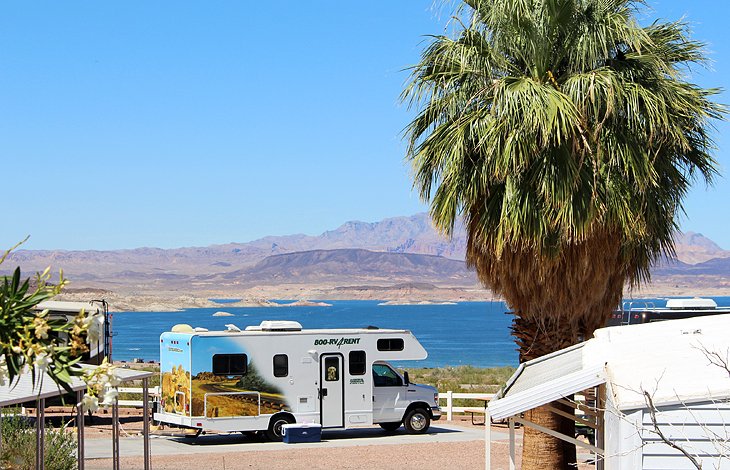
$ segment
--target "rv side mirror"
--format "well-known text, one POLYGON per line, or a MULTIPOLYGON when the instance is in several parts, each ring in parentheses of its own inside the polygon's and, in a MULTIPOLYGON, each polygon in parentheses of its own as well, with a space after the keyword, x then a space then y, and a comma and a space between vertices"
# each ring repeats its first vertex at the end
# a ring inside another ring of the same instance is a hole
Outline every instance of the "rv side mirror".
POLYGON ((409 375, 407 371, 404 371, 403 374, 404 381, 406 386, 407 386, 410 384, 409 375))

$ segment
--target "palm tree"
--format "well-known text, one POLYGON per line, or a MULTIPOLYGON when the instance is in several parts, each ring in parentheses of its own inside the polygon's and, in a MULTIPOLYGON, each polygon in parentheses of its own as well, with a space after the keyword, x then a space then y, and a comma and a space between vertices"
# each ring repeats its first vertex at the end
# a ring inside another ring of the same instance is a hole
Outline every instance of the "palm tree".
MULTIPOLYGON (((635 18, 639 3, 628 0, 464 0, 455 17, 456 34, 433 37, 415 68, 402 97, 419 111, 405 131, 409 143, 408 156, 414 167, 414 185, 429 205, 434 225, 449 235, 457 218, 463 218, 468 238, 466 259, 484 285, 503 296, 515 315, 513 329, 522 362, 578 342, 603 325, 621 298, 625 284, 634 287, 649 279, 649 267, 663 256, 673 254, 673 239, 685 194, 697 176, 709 185, 716 172, 711 136, 712 120, 723 118, 726 109, 710 100, 719 90, 700 88, 686 80, 687 67, 705 62, 701 44, 690 39, 686 23, 676 22, 640 25, 635 18)), ((524 438, 523 469, 566 468, 575 458, 575 448, 549 436, 526 429, 524 438)), ((547 427, 570 433, 570 422, 539 408, 526 418, 547 427)))

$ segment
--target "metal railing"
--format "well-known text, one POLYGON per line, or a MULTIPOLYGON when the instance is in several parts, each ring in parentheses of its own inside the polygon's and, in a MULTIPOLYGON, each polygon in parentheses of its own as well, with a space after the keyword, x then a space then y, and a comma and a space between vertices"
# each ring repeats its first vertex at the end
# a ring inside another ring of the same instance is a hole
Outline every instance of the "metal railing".
MULTIPOLYGON (((119 399, 118 402, 119 406, 124 407, 128 407, 143 408, 143 400, 123 400, 119 399)), ((119 393, 137 394, 141 396, 143 395, 143 387, 118 387, 117 389, 119 393)), ((160 386, 150 387, 149 392, 148 391, 150 400, 149 404, 150 408, 152 405, 153 397, 160 397, 160 386)))
POLYGON ((441 408, 442 412, 446 411, 446 420, 451 421, 453 417, 453 413, 471 413, 478 412, 482 409, 486 409, 487 402, 496 395, 492 393, 464 393, 448 391, 444 393, 439 393, 439 405, 442 400, 446 400, 446 406, 441 408), (459 406, 453 406, 453 399, 464 399, 479 400, 481 406, 473 406, 469 407, 459 406))

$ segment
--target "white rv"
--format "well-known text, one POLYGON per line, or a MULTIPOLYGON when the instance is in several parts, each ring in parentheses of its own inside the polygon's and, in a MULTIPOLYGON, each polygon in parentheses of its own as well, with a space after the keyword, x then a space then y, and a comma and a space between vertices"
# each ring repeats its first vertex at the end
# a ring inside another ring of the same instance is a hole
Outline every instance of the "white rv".
MULTIPOLYGON (((104 358, 111 360, 112 348, 111 316, 108 311, 108 305, 106 301, 102 300, 94 300, 86 302, 56 301, 50 301, 40 302, 32 309, 37 312, 47 311, 47 318, 54 320, 60 320, 67 323, 72 323, 78 314, 82 310, 88 314, 96 314, 100 315, 104 318, 103 335, 97 341, 93 341, 88 345, 90 350, 82 355, 81 362, 86 364, 97 365, 101 364, 104 358)), ((64 333, 59 338, 65 342, 68 342, 68 335, 64 333)))
POLYGON ((260 326, 248 327, 243 331, 230 324, 227 331, 210 331, 177 324, 171 332, 162 333, 160 340, 161 397, 155 419, 169 424, 201 430, 228 431, 264 431, 271 440, 281 439, 283 425, 298 422, 320 423, 323 428, 348 428, 378 424, 386 430, 394 430, 403 424, 409 433, 426 433, 431 421, 440 419, 437 390, 430 386, 409 383, 408 373, 401 374, 385 361, 418 360, 427 358, 427 352, 410 331, 386 329, 303 329, 299 323, 288 321, 263 321, 260 326))

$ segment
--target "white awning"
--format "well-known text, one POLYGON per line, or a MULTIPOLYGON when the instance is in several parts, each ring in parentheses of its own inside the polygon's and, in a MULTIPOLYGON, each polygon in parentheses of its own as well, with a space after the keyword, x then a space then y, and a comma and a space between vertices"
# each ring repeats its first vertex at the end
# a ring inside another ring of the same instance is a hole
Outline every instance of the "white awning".
POLYGON ((606 382, 604 365, 588 355, 591 349, 588 341, 522 364, 521 364, 500 393, 488 405, 490 414, 493 419, 504 419, 600 384, 606 382))
MULTIPOLYGON (((64 389, 55 383, 51 377, 45 374, 33 383, 31 374, 23 374, 15 378, 13 384, 0 387, 0 406, 5 407, 33 401, 44 398, 49 398, 58 396, 68 393, 64 389)), ((136 380, 150 377, 155 373, 151 372, 129 369, 117 368, 116 372, 122 381, 136 380)), ((71 381, 70 388, 74 391, 86 390, 86 383, 81 379, 77 377, 73 377, 71 381)), ((83 365, 83 369, 92 369, 97 367, 95 366, 83 365)))
POLYGON ((79 313, 82 309, 86 312, 100 311, 101 307, 100 303, 92 301, 88 302, 58 301, 45 301, 36 305, 35 309, 41 311, 47 309, 53 311, 75 313, 79 313))

